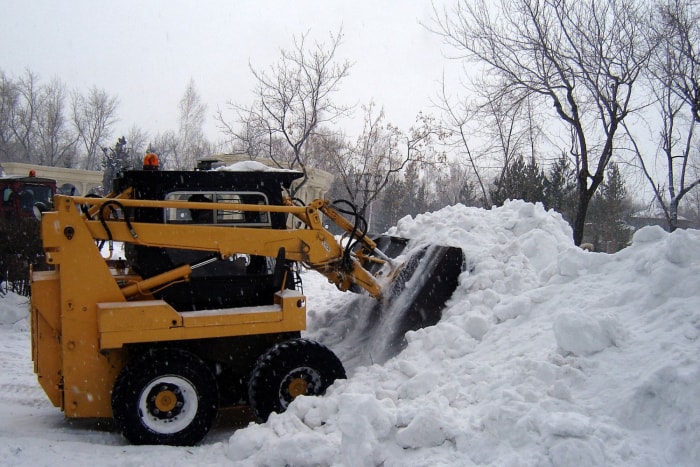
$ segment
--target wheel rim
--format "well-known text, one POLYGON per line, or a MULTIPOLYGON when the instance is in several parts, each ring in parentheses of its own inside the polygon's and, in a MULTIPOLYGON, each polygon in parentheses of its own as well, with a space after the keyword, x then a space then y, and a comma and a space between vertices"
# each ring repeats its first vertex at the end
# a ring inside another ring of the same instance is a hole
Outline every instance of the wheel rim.
POLYGON ((158 433, 169 434, 178 432, 189 426, 196 416, 198 407, 198 400, 197 393, 194 387, 187 379, 176 376, 162 376, 151 381, 143 390, 139 396, 139 415, 145 426, 151 430, 158 433))
POLYGON ((295 378, 289 383, 288 388, 288 392, 291 397, 295 398, 300 395, 305 395, 308 393, 308 389, 309 385, 305 379, 301 378, 295 378))
POLYGON ((320 393, 322 388, 322 378, 320 373, 315 369, 308 367, 301 367, 293 370, 286 375, 281 384, 279 398, 282 409, 286 409, 291 402, 297 397, 301 395, 315 395, 320 393))

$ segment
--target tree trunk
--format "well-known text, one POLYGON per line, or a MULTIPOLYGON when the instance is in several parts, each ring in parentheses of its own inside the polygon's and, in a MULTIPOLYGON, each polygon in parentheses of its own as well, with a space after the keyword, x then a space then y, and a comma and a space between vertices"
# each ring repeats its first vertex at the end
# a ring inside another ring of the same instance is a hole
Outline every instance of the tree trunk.
POLYGON ((580 246, 583 242, 583 240, 588 208, 590 201, 595 190, 579 190, 579 198, 573 223, 573 238, 575 246, 580 246))
POLYGON ((674 232, 678 227, 678 206, 680 199, 675 197, 670 200, 669 206, 669 231, 674 232))

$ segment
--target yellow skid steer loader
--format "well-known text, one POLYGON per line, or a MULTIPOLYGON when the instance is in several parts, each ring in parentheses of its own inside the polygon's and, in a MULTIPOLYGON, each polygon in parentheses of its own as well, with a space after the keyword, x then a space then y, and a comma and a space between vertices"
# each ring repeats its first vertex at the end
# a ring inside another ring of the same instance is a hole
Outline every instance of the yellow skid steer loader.
POLYGON ((41 235, 49 270, 32 272, 32 356, 40 384, 54 405, 61 408, 67 417, 112 417, 128 441, 137 444, 193 445, 203 439, 221 408, 249 404, 259 420, 266 420, 272 412, 282 412, 299 395, 321 395, 337 378, 345 378, 345 368, 333 352, 323 345, 300 337, 306 325, 306 299, 300 288, 298 264, 322 273, 342 291, 365 292, 383 302, 402 291, 418 263, 430 263, 406 310, 405 331, 438 322, 443 305, 455 289, 464 259, 460 248, 430 246, 407 258, 402 255, 407 241, 389 237, 371 239, 327 200, 316 200, 305 206, 295 206, 282 194, 301 173, 288 171, 238 172, 208 170, 163 171, 144 168, 121 173, 107 198, 56 195, 53 210, 42 214, 41 235), (104 258, 103 243, 124 242, 126 259, 104 258), (343 244, 322 225, 322 215, 348 232, 343 244), (300 228, 288 228, 288 219, 293 219, 300 228))

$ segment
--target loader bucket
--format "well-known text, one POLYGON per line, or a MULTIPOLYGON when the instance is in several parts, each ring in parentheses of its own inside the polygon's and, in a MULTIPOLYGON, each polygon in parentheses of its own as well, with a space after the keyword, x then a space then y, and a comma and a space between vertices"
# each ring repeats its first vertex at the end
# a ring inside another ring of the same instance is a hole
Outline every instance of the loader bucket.
POLYGON ((374 339, 374 359, 385 360, 397 354, 406 345, 405 336, 407 331, 418 329, 436 324, 442 318, 442 310, 458 285, 459 276, 463 270, 464 254, 460 248, 436 245, 425 245, 409 248, 411 242, 402 238, 383 236, 375 240, 379 249, 389 257, 399 259, 403 264, 397 277, 387 287, 383 299, 376 304, 373 313, 376 320, 376 335, 374 339))

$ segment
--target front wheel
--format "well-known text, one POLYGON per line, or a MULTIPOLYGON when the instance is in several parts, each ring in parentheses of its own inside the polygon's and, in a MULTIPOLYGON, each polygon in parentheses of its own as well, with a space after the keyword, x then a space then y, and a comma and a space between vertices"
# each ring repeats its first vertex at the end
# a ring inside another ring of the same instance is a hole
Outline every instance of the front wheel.
POLYGON ((178 349, 157 349, 145 353, 128 364, 120 373, 114 385, 112 397, 112 408, 114 419, 125 437, 134 444, 193 445, 204 437, 212 425, 218 410, 218 391, 215 376, 205 363, 197 356, 189 352, 178 349))
POLYGON ((323 395, 328 387, 337 379, 342 379, 346 377, 345 371, 340 361, 331 350, 319 343, 305 339, 294 339, 276 345, 259 358, 249 380, 249 402, 259 420, 266 421, 272 412, 282 413, 296 397, 302 395, 323 395))

